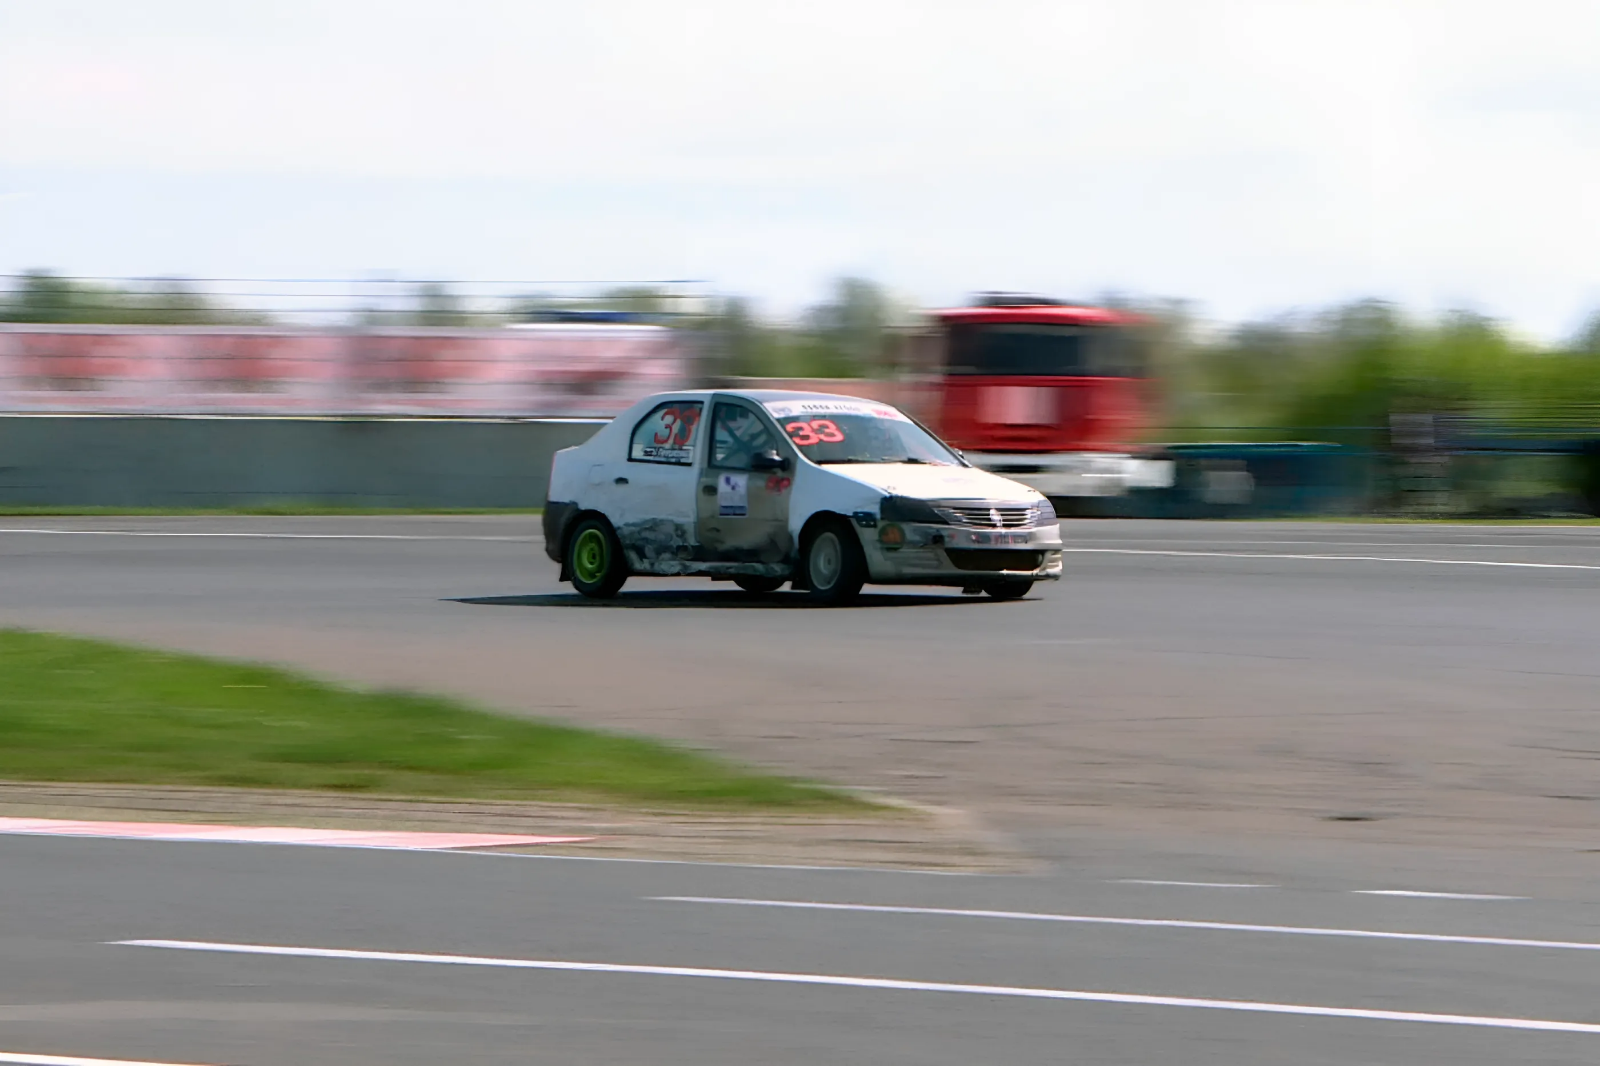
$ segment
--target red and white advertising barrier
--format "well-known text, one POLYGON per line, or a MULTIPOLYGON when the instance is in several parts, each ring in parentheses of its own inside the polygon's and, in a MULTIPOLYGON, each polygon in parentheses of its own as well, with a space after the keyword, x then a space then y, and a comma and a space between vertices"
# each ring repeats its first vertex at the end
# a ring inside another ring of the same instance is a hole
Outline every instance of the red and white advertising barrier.
POLYGON ((256 327, 139 327, 0 324, 0 411, 163 414, 378 415, 513 417, 603 417, 613 415, 642 396, 687 385, 693 374, 692 338, 680 331, 649 325, 559 325, 489 329, 381 329, 342 331, 256 327))

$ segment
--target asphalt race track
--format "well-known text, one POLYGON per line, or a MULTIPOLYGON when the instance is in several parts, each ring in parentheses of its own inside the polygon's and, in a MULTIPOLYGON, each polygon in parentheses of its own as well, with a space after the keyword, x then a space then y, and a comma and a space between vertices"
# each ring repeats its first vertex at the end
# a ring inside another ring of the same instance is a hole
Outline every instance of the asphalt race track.
POLYGON ((1248 887, 1110 883, 1081 871, 1015 878, 760 869, 512 856, 23 838, 0 839, 0 1051, 181 1063, 367 1066, 538 1063, 672 1064, 977 1063, 1217 1064, 1228 1065, 1594 1063, 1600 1044, 1595 995, 1600 939, 1592 903, 1563 900, 1478 900, 1376 896, 1329 883, 1248 887), (823 901, 841 910, 773 905, 823 901), (1149 924, 1109 924, 1105 918, 1155 919, 1149 924))
POLYGON ((591 606, 557 585, 530 518, 378 519, 0 519, 0 621, 289 663, 360 682, 446 689, 497 707, 682 738, 783 768, 971 810, 1047 862, 1037 876, 972 877, 254 846, 0 837, 0 1063, 34 1054, 181 1063, 1217 1063, 1591 1063, 1600 1060, 1600 819, 1600 528, 1069 522, 1069 580, 1008 605, 908 590, 873 593, 859 610, 815 610, 702 582, 631 582, 615 605, 591 606))

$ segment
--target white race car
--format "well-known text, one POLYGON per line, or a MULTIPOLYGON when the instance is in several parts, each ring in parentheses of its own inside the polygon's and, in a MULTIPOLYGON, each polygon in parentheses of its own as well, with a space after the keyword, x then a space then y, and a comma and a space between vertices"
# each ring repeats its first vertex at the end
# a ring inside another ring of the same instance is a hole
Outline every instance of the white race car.
POLYGON ((844 604, 870 583, 956 586, 1007 600, 1025 595, 1036 581, 1060 579, 1063 547, 1057 517, 1046 497, 1022 484, 976 469, 912 418, 883 403, 841 395, 761 390, 664 392, 639 402, 580 445, 555 453, 543 519, 546 550, 578 592, 597 599, 614 596, 630 575, 699 575, 729 581, 750 592, 773 592, 787 581, 821 603, 844 604))

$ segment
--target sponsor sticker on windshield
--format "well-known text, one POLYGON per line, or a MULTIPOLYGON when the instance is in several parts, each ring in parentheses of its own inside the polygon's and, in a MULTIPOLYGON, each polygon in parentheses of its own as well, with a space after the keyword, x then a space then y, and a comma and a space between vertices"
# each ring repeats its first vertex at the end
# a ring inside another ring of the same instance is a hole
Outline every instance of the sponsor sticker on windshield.
POLYGON ((763 405, 773 418, 780 420, 800 417, 837 416, 850 415, 888 419, 905 422, 910 420, 904 414, 887 405, 855 400, 812 399, 769 402, 763 405))

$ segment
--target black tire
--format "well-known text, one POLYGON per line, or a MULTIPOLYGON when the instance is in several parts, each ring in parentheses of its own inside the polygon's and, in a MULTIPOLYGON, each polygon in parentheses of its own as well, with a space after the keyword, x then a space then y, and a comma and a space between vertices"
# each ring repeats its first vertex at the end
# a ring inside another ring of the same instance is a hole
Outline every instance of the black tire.
POLYGON ((599 517, 592 517, 578 522, 567 542, 566 564, 571 583, 578 592, 589 598, 607 599, 615 596, 628 577, 628 570, 621 546, 609 523, 599 517))
POLYGON ((1035 584, 1033 580, 1023 579, 1021 580, 1009 580, 991 583, 984 586, 984 591, 990 596, 998 600, 1013 600, 1025 597, 1035 584))
POLYGON ((843 605, 852 602, 858 595, 867 578, 865 557, 856 534, 848 524, 840 520, 819 525, 806 540, 801 561, 807 587, 808 598, 819 605, 843 605))
POLYGON ((750 593, 762 594, 775 592, 784 584, 786 579, 782 578, 754 575, 739 575, 734 578, 734 583, 741 589, 750 593))

